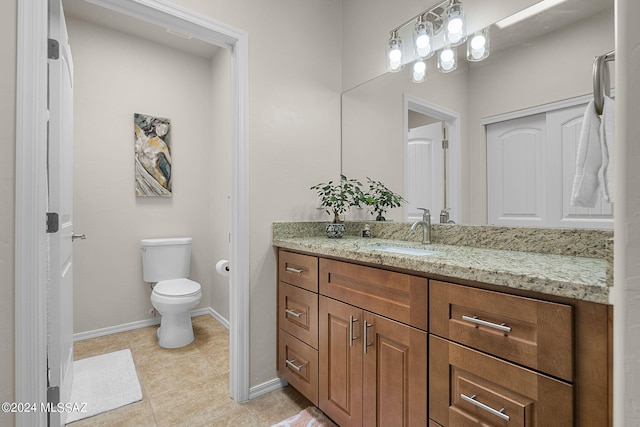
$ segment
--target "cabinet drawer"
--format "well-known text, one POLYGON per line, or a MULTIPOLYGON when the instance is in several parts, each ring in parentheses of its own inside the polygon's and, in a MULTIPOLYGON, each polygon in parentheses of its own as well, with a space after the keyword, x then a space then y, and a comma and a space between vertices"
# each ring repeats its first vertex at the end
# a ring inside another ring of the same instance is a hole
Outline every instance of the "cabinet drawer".
POLYGON ((337 261, 324 259, 320 259, 320 293, 333 298, 423 330, 427 331, 427 294, 428 280, 420 277, 337 261))
POLYGON ((318 348, 318 294, 293 286, 280 282, 278 291, 279 297, 278 311, 279 327, 285 331, 316 349, 318 348))
POLYGON ((293 387, 301 393, 315 405, 318 406, 318 352, 314 349, 296 338, 281 330, 279 334, 278 369, 280 376, 284 379, 293 387))
POLYGON ((279 280, 292 285, 298 286, 313 292, 318 292, 318 257, 305 255, 279 250, 279 280))
POLYGON ((429 408, 430 418, 443 426, 521 426, 526 427, 573 426, 573 389, 571 385, 485 354, 434 336, 430 335, 429 365, 430 373, 429 408))
POLYGON ((573 315, 571 306, 494 292, 431 280, 430 285, 430 332, 434 334, 471 347, 571 382, 573 378, 573 315))

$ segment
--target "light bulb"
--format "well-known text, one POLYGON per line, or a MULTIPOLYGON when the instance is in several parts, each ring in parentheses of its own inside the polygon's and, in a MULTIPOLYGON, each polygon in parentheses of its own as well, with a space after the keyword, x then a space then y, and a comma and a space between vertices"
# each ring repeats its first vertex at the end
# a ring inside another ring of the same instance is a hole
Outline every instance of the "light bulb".
POLYGON ((396 48, 393 48, 389 53, 389 58, 392 63, 399 62, 400 62, 402 57, 402 53, 400 49, 396 48))
POLYGON ((416 47, 419 49, 427 49, 430 45, 430 40, 429 36, 425 34, 420 34, 416 39, 416 47))
POLYGON ((472 49, 477 50, 484 50, 486 39, 483 34, 478 34, 473 37, 471 41, 471 45, 472 49))
POLYGON ((439 72, 447 73, 453 71, 457 68, 456 59, 456 55, 455 48, 445 46, 440 52, 438 56, 438 60, 437 62, 439 72))
POLYGON ((447 26, 447 30, 448 30, 450 34, 455 34, 459 33, 462 29, 463 23, 461 18, 460 17, 451 18, 447 26))
POLYGON ((441 52, 440 57, 441 61, 445 63, 449 63, 452 61, 453 57, 453 51, 450 49, 446 49, 441 52))
POLYGON ((423 82, 426 75, 426 64, 424 61, 420 60, 414 63, 413 68, 413 81, 417 83, 423 82))
POLYGON ((416 61, 414 65, 414 73, 418 73, 420 74, 425 72, 426 70, 426 65, 424 61, 416 61))

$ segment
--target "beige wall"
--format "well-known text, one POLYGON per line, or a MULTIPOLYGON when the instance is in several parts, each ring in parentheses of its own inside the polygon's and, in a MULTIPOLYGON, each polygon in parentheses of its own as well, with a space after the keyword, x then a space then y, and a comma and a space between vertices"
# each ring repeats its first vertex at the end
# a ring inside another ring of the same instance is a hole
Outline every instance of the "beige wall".
MULTIPOLYGON (((0 159, 0 291, 1 296, 0 301, 0 402, 14 401, 14 332, 15 328, 14 317, 14 259, 15 161, 15 122, 16 66, 16 2, 6 1, 0 3, 0 26, 3 30, 3 36, 0 40, 0 50, 4 58, 0 63, 0 121, 3 129, 0 145, 2 152, 0 159)), ((0 425, 13 425, 13 416, 0 411, 0 425)))
POLYGON ((139 239, 155 237, 193 236, 191 278, 202 285, 203 296, 200 307, 210 307, 212 238, 209 217, 209 205, 216 199, 224 200, 228 190, 212 180, 212 171, 227 167, 226 159, 212 155, 216 146, 228 142, 213 138, 210 131, 216 127, 216 118, 213 114, 211 90, 211 61, 76 19, 67 19, 74 64, 74 210, 76 231, 87 235, 87 240, 74 242, 74 333, 84 332, 151 318, 150 287, 143 281, 139 239), (133 113, 148 114, 171 119, 171 135, 173 196, 167 198, 134 196, 133 113))

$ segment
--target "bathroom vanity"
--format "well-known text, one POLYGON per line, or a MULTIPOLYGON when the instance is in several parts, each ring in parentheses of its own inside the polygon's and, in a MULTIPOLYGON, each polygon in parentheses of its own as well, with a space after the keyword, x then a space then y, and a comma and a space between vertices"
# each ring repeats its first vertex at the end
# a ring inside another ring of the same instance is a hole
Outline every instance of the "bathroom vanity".
POLYGON ((479 425, 564 426, 611 426, 612 308, 608 303, 607 264, 599 248, 601 236, 542 236, 539 240, 549 239, 564 251, 588 252, 589 257, 557 254, 558 248, 532 252, 436 243, 427 247, 431 252, 419 253, 425 246, 398 239, 397 230, 389 238, 369 239, 350 237, 334 240, 308 233, 282 232, 275 224, 273 242, 278 258, 278 374, 343 427, 364 425, 443 426, 479 425))

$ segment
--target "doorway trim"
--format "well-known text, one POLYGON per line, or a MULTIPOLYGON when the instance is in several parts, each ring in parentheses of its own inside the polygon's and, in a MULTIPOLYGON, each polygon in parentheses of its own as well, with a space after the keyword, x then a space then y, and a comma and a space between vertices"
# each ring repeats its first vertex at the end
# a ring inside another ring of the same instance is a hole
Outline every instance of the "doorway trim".
MULTIPOLYGON (((451 209, 451 219, 457 223, 461 222, 462 209, 461 202, 462 197, 461 176, 461 143, 460 114, 456 112, 424 100, 408 94, 404 92, 403 97, 403 144, 405 152, 405 159, 407 155, 408 137, 409 130, 408 125, 409 110, 436 118, 447 123, 449 132, 447 136, 449 143, 449 154, 447 157, 447 180, 446 187, 448 204, 451 209)), ((439 217, 439 211, 431 214, 439 217)), ((405 174, 405 182, 407 178, 405 174)))
MULTIPOLYGON (((47 244, 45 221, 47 201, 46 178, 47 96, 47 34, 48 0, 18 0, 17 27, 16 142, 15 279, 15 402, 47 402, 46 353, 46 297, 45 293, 47 244)), ((210 18, 160 0, 86 0, 92 3, 142 20, 166 27, 230 50, 231 56, 232 148, 230 263, 235 267, 230 270, 230 396, 238 402, 249 400, 249 235, 248 86, 248 34, 210 18)), ((17 425, 46 425, 46 413, 37 412, 17 414, 17 425)))

